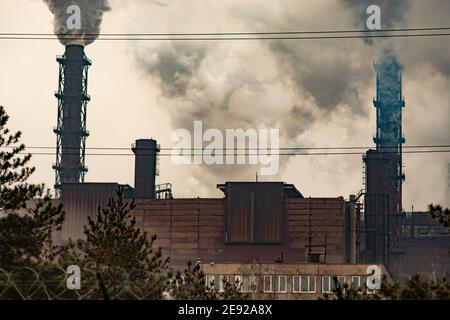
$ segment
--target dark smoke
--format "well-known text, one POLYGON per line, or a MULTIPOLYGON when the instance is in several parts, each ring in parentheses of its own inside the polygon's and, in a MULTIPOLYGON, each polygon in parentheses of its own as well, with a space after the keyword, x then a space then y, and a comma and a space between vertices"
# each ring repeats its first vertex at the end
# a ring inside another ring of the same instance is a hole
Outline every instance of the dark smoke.
POLYGON ((108 0, 44 0, 50 10, 54 15, 54 31, 63 45, 76 44, 87 46, 96 40, 99 34, 102 21, 103 13, 110 10, 108 0), (67 28, 67 18, 68 20, 67 8, 71 5, 78 5, 81 10, 81 30, 71 30, 67 28))

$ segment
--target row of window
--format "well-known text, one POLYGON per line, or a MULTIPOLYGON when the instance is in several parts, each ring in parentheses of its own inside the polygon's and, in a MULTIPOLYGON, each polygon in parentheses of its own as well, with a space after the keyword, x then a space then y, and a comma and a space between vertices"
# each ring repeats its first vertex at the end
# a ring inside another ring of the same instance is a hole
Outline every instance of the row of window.
MULTIPOLYGON (((291 289, 293 293, 315 293, 319 292, 326 293, 331 293, 335 286, 333 279, 333 276, 321 276, 321 287, 318 291, 317 277, 312 275, 295 275, 291 276, 285 275, 265 275, 259 277, 255 275, 206 275, 206 285, 210 288, 223 292, 224 288, 224 283, 228 282, 230 283, 234 282, 240 285, 242 292, 258 292, 258 279, 262 278, 262 292, 269 293, 288 293, 288 278, 292 281, 292 285, 291 289)), ((361 288, 367 278, 364 276, 351 276, 351 286, 356 289, 361 288)), ((346 276, 337 276, 337 280, 342 287, 346 282, 346 276)))
POLYGON ((234 282, 240 286, 242 292, 257 292, 257 277, 254 275, 206 275, 206 284, 208 288, 214 289, 220 292, 224 292, 224 286, 226 282, 230 283, 234 282))
POLYGON ((450 235, 447 229, 437 225, 403 225, 402 228, 403 237, 408 238, 448 238, 450 235))

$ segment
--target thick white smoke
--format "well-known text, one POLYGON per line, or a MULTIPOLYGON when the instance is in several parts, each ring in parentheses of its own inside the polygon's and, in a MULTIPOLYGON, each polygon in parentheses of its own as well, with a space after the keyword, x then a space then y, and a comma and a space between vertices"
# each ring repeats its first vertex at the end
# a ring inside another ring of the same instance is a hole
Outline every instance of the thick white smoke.
MULTIPOLYGON (((371 139, 375 130, 374 109, 371 101, 375 94, 375 71, 372 65, 381 58, 386 48, 392 49, 405 67, 404 84, 407 105, 404 116, 405 132, 408 143, 423 144, 438 142, 448 135, 448 128, 438 117, 433 133, 419 129, 420 125, 412 123, 432 104, 430 99, 418 98, 428 94, 422 86, 438 74, 448 84, 449 56, 444 54, 449 48, 449 43, 435 38, 365 41, 360 40, 296 41, 168 42, 133 43, 138 63, 138 69, 151 79, 153 86, 158 85, 161 94, 157 105, 170 115, 174 128, 191 128, 194 120, 203 120, 205 128, 239 128, 280 127, 280 145, 284 147, 299 146, 374 145, 371 139)), ((168 32, 279 31, 306 30, 329 30, 364 29, 367 8, 373 1, 323 0, 300 2, 295 0, 273 1, 248 0, 244 6, 241 1, 209 2, 207 6, 201 0, 183 1, 167 1, 168 6, 159 9, 151 8, 149 21, 142 22, 140 28, 168 32)), ((320 172, 321 182, 312 177, 307 183, 323 184, 330 193, 353 192, 361 187, 361 158, 316 157, 310 161, 297 158, 282 157, 280 164, 288 170, 308 176, 305 170, 320 172), (309 165, 304 168, 291 166, 300 161, 309 165), (356 181, 350 188, 349 181, 356 181)), ((431 8, 422 1, 377 1, 382 10, 382 28, 434 26, 445 26, 450 1, 434 0, 436 7, 431 8), (430 15, 434 17, 434 21, 427 20, 430 15)), ((247 166, 210 166, 194 169, 193 175, 202 185, 210 187, 216 183, 236 179, 248 180, 254 178, 255 168, 247 166)), ((446 185, 445 181, 443 193, 435 193, 426 197, 421 187, 413 182, 420 180, 415 168, 426 156, 405 157, 407 175, 406 190, 408 200, 414 198, 420 203, 431 200, 438 194, 437 201, 443 201, 446 185)), ((447 175, 446 159, 435 162, 443 177, 447 175)), ((448 103, 438 109, 443 116, 448 115, 448 103)), ((282 174, 280 178, 288 181, 292 175, 282 174)), ((437 174, 430 178, 430 184, 440 178, 437 174)), ((448 94, 444 90, 441 101, 448 94)), ((435 86, 436 96, 439 88, 435 86)))
POLYGON ((76 44, 87 46, 96 40, 99 34, 103 15, 104 12, 111 10, 107 0, 44 0, 50 10, 54 15, 54 31, 63 45, 76 44), (69 29, 67 22, 69 16, 67 11, 70 5, 75 5, 80 8, 81 22, 81 30, 73 29, 69 29))

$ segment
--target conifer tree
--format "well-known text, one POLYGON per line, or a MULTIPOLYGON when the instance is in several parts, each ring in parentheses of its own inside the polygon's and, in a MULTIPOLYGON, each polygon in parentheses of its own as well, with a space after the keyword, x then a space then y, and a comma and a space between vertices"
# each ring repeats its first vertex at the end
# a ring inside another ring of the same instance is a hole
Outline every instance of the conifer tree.
POLYGON ((42 185, 34 184, 27 182, 36 169, 29 166, 31 155, 25 153, 25 145, 20 143, 21 132, 11 133, 7 126, 9 118, 4 107, 0 106, 0 272, 0 291, 3 299, 49 298, 41 284, 55 275, 55 266, 52 262, 59 246, 53 243, 53 232, 61 228, 64 217, 61 205, 53 205, 49 191, 42 185))
POLYGON ((50 192, 42 185, 32 184, 27 181, 36 169, 28 166, 31 158, 31 154, 23 154, 25 150, 25 144, 19 144, 22 132, 11 133, 7 127, 9 118, 4 107, 0 106, 0 268, 8 270, 17 266, 29 266, 45 259, 47 261, 54 253, 54 248, 52 240, 52 231, 60 229, 64 218, 64 214, 60 205, 54 206, 51 201, 50 192))
POLYGON ((136 219, 130 212, 135 208, 134 201, 128 201, 123 199, 123 191, 120 187, 115 198, 110 198, 106 208, 99 208, 97 216, 93 218, 88 218, 88 223, 84 228, 85 239, 71 245, 65 256, 67 258, 64 264, 74 263, 80 265, 84 271, 84 294, 88 291, 87 297, 97 299, 127 299, 162 299, 170 276, 169 259, 162 256, 161 248, 155 248, 156 236, 149 236, 136 226, 136 219))

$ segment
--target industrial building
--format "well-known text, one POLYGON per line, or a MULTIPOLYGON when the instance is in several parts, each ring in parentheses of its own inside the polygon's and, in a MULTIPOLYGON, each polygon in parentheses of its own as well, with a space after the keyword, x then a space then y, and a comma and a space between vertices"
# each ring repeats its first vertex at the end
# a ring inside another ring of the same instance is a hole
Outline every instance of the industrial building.
MULTIPOLYGON (((334 198, 304 198, 295 186, 279 182, 230 182, 217 186, 225 193, 223 198, 160 199, 136 198, 133 213, 137 221, 137 225, 149 234, 158 235, 156 245, 161 246, 165 255, 170 256, 172 266, 183 268, 188 260, 193 261, 224 263, 248 263, 259 262, 270 263, 274 262, 285 263, 344 263, 357 261, 357 252, 351 252, 357 245, 349 243, 346 239, 357 239, 360 235, 350 237, 347 233, 355 232, 345 225, 348 204, 342 197, 334 198)), ((113 196, 118 184, 64 184, 62 202, 66 212, 67 218, 60 235, 60 240, 77 239, 83 236, 83 228, 88 216, 94 217, 99 205, 105 205, 109 197, 113 196)), ((137 188, 128 191, 129 196, 142 191, 137 188)))
MULTIPOLYGON (((365 190, 345 200, 342 196, 331 198, 307 197, 295 185, 282 182, 255 182, 241 181, 227 182, 214 186, 223 192, 223 197, 178 199, 173 198, 170 184, 157 185, 159 144, 153 139, 138 139, 132 147, 135 157, 135 186, 123 186, 126 198, 135 200, 136 207, 132 213, 136 218, 138 227, 150 234, 157 234, 156 246, 161 246, 164 256, 170 256, 172 268, 183 268, 187 261, 201 261, 208 276, 213 277, 230 276, 245 277, 256 274, 258 278, 250 291, 257 298, 272 298, 275 291, 283 291, 284 298, 311 298, 330 289, 330 276, 338 276, 350 284, 364 278, 367 265, 372 264, 383 266, 384 274, 399 277, 426 270, 417 260, 430 258, 429 249, 440 247, 437 262, 444 271, 449 264, 448 256, 443 257, 441 250, 449 244, 449 234, 441 230, 438 238, 423 238, 418 228, 425 214, 408 216, 402 210, 402 184, 405 178, 402 167, 402 146, 405 142, 402 132, 402 110, 405 105, 402 95, 402 67, 392 54, 381 59, 375 66, 377 73, 377 93, 374 102, 377 114, 376 149, 368 151, 363 159, 365 166, 365 190), (308 281, 308 288, 304 289, 304 281, 308 281)), ((56 237, 60 241, 81 238, 88 217, 94 217, 99 206, 105 206, 109 198, 114 196, 119 185, 115 183, 85 183, 85 144, 88 133, 86 126, 87 103, 90 99, 87 93, 87 71, 92 62, 85 56, 83 46, 68 45, 64 56, 57 59, 60 65, 58 98, 57 157, 55 166, 58 201, 63 204, 67 219, 56 237)), ((428 220, 428 225, 437 226, 428 220)))
POLYGON ((402 220, 402 235, 401 239, 402 247, 402 276, 406 276, 417 273, 426 278, 432 279, 444 276, 450 272, 450 238, 448 228, 443 227, 439 222, 431 218, 429 212, 406 212, 402 220))

